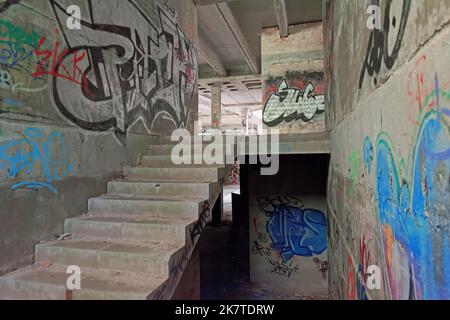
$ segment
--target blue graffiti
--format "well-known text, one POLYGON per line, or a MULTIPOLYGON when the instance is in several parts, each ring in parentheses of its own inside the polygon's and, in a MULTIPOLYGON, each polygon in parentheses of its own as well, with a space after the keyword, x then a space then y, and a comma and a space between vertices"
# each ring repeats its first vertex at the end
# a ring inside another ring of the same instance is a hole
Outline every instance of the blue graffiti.
POLYGON ((372 166, 373 160, 373 146, 371 141, 369 137, 366 137, 364 143, 364 159, 365 167, 369 173, 370 175, 372 166))
POLYGON ((1 64, 9 68, 18 67, 22 68, 22 69, 26 70, 30 69, 33 63, 32 61, 34 52, 33 49, 27 49, 18 47, 10 42, 8 43, 2 43, 6 45, 6 46, 0 50, 0 64, 1 64))
MULTIPOLYGON (((392 144, 386 136, 382 135, 378 138, 376 157, 377 182, 376 190, 380 223, 391 231, 394 238, 403 254, 401 264, 407 267, 410 279, 409 290, 409 298, 416 299, 450 299, 450 257, 449 242, 450 226, 448 212, 450 205, 450 131, 441 118, 449 115, 448 109, 440 109, 438 101, 438 108, 427 113, 422 121, 413 156, 412 175, 410 182, 400 175, 392 149, 392 144)), ((385 248, 386 262, 394 258, 388 256, 393 248, 385 248)), ((385 237, 385 247, 387 242, 385 237)))
POLYGON ((319 210, 311 209, 305 209, 294 206, 291 204, 278 203, 264 209, 266 213, 270 218, 267 224, 267 230, 272 242, 272 248, 280 253, 284 262, 287 262, 295 256, 309 257, 322 254, 327 248, 327 223, 325 214, 319 210))
POLYGON ((25 181, 14 184, 11 188, 14 190, 25 187, 26 188, 39 190, 44 188, 56 194, 57 190, 51 183, 60 180, 72 172, 73 168, 66 157, 66 149, 63 137, 59 131, 53 131, 47 138, 41 129, 33 128, 28 128, 24 130, 23 138, 9 141, 0 145, 0 169, 8 179, 16 179, 24 175, 30 175, 43 176, 45 181, 25 181), (42 173, 41 175, 36 171, 40 169, 42 173))

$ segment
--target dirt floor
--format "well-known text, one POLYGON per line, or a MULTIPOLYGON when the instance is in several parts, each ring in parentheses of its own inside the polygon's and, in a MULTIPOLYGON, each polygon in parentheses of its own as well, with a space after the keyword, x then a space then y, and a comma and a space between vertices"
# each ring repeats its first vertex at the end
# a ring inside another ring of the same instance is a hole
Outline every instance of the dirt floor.
POLYGON ((232 225, 228 223, 220 226, 206 228, 199 242, 200 249, 201 281, 201 296, 202 300, 324 300, 328 297, 310 297, 298 295, 288 295, 277 292, 273 292, 250 283, 248 276, 239 271, 235 253, 237 243, 233 243, 232 230, 232 225))

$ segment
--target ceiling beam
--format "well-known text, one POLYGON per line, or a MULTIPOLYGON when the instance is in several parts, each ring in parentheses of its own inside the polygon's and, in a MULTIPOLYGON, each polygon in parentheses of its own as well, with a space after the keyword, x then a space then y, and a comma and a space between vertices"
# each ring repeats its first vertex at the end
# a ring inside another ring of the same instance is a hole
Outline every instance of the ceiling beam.
POLYGON ((218 3, 225 2, 230 2, 235 0, 194 0, 195 5, 199 6, 214 5, 218 3))
POLYGON ((198 49, 199 53, 203 58, 219 76, 226 76, 226 70, 225 66, 219 57, 206 38, 201 30, 199 30, 198 41, 198 49))
POLYGON ((289 33, 289 25, 285 0, 273 0, 274 5, 275 9, 275 13, 277 20, 280 32, 280 38, 284 38, 288 37, 289 33))
POLYGON ((260 80, 262 79, 261 74, 254 74, 252 75, 233 76, 221 77, 211 78, 207 78, 199 79, 199 82, 203 84, 213 83, 218 82, 230 82, 241 81, 260 80))
POLYGON ((227 3, 217 3, 215 6, 218 14, 237 42, 241 50, 248 65, 253 73, 259 73, 259 64, 257 60, 256 56, 252 51, 249 44, 242 31, 235 17, 227 3))

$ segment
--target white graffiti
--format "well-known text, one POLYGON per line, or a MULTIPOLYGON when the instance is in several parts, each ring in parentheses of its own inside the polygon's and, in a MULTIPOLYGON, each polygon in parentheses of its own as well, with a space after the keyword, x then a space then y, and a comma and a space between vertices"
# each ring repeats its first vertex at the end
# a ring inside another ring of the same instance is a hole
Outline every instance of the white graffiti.
POLYGON ((14 85, 12 77, 10 73, 6 69, 4 70, 0 69, 0 88, 9 90, 13 91, 14 87, 14 85))
POLYGON ((270 127, 274 127, 286 121, 287 123, 298 120, 303 120, 304 122, 308 122, 315 118, 319 114, 323 114, 325 111, 325 96, 322 94, 317 94, 315 86, 310 81, 303 90, 296 88, 290 88, 286 80, 284 78, 278 86, 278 92, 271 95, 266 104, 263 113, 263 122, 270 127))

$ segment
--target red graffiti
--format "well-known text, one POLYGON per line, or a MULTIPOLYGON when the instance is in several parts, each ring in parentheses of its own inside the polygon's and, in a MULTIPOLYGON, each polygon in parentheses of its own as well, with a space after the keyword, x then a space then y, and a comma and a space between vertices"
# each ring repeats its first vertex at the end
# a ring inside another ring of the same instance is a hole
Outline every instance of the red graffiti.
POLYGON ((42 37, 38 44, 39 49, 35 49, 35 55, 41 58, 36 68, 36 71, 31 75, 34 77, 41 77, 46 75, 66 79, 79 85, 84 86, 87 82, 82 70, 78 65, 86 58, 86 52, 81 53, 77 51, 73 52, 73 57, 69 66, 64 63, 64 59, 71 53, 68 48, 62 49, 60 41, 56 41, 51 50, 42 50, 43 45, 46 43, 46 37, 42 37))
POLYGON ((253 218, 253 222, 256 234, 257 232, 258 234, 257 222, 255 218, 253 218))
POLYGON ((347 282, 347 296, 349 300, 357 300, 356 275, 354 269, 353 258, 350 256, 348 256, 347 261, 348 265, 347 282))

